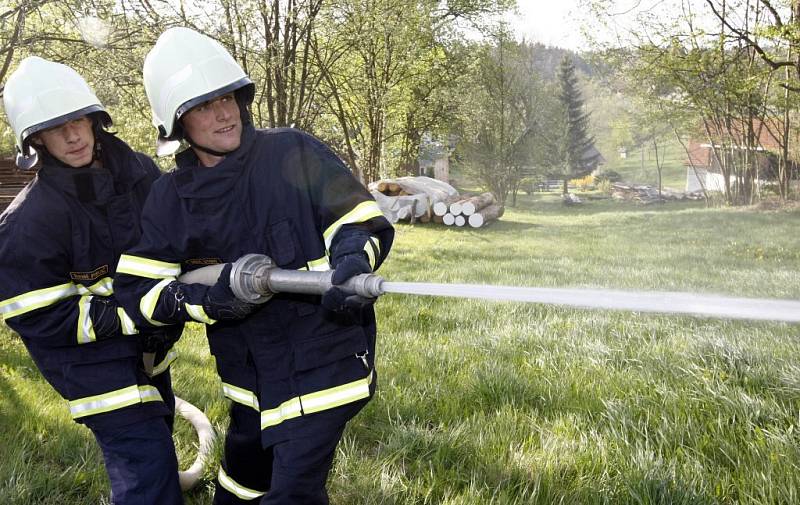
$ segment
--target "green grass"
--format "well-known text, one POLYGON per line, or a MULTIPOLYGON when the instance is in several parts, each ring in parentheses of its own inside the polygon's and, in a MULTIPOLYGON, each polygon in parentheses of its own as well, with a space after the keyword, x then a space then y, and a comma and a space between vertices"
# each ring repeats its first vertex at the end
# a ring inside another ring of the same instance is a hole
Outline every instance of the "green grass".
MULTIPOLYGON (((388 295, 379 301, 379 389, 375 400, 351 422, 339 450, 329 485, 333 504, 787 504, 800 502, 800 330, 797 326, 568 309, 539 305, 388 295)), ((544 286, 582 286, 691 291, 800 299, 799 213, 762 213, 738 209, 707 209, 690 202, 644 208, 605 200, 564 208, 554 193, 520 198, 520 205, 485 230, 454 229, 431 225, 398 225, 395 247, 381 274, 389 280, 544 286)), ((70 422, 59 398, 42 382, 16 338, 0 336, 0 431, 5 457, 0 460, 0 504, 101 504, 107 485, 98 452, 88 431, 70 422)), ((183 357, 174 367, 176 391, 208 413, 214 425, 224 428, 227 410, 201 333, 196 327, 179 342, 183 357)), ((181 460, 187 466, 193 457, 193 435, 182 421, 176 435, 181 460)), ((211 504, 212 485, 207 483, 188 495, 188 504, 211 504)))
MULTIPOLYGON (((604 169, 618 172, 624 181, 631 183, 647 184, 657 186, 658 179, 655 152, 651 143, 638 148, 633 148, 628 151, 626 159, 620 159, 616 152, 610 157, 604 169)), ((662 187, 669 188, 682 192, 686 186, 686 168, 684 164, 687 157, 684 148, 676 140, 660 141, 658 148, 659 159, 662 164, 662 187)))

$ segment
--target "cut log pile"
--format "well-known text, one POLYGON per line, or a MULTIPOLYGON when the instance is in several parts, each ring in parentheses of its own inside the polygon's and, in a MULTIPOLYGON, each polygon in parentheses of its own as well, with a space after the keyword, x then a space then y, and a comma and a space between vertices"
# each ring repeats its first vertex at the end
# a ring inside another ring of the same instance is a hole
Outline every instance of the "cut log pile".
POLYGON ((36 170, 22 171, 17 168, 13 160, 7 159, 0 159, 0 211, 4 210, 8 205, 25 186, 36 174, 36 170))
POLYGON ((648 205, 656 203, 663 203, 667 201, 686 200, 686 199, 695 200, 703 197, 695 193, 688 193, 678 192, 663 188, 660 195, 657 188, 649 185, 629 184, 618 182, 612 184, 612 198, 616 200, 630 201, 644 205, 648 205))
POLYGON ((477 195, 462 195, 446 183, 426 177, 404 177, 399 179, 383 180, 372 183, 369 187, 383 213, 392 222, 403 220, 426 222, 431 221, 449 226, 462 227, 468 225, 474 228, 481 228, 503 216, 503 207, 497 204, 492 193, 484 193, 477 195))
POLYGON ((479 228, 487 225, 503 215, 504 209, 501 205, 497 205, 493 194, 488 192, 477 195, 461 198, 455 198, 448 202, 439 202, 433 206, 433 211, 436 216, 441 216, 443 224, 450 226, 465 226, 467 224, 473 228, 479 228))

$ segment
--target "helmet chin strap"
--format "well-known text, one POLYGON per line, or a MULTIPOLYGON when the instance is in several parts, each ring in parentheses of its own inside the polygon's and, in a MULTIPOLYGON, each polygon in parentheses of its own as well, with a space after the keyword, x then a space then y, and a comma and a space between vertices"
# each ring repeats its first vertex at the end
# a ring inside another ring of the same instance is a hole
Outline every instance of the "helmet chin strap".
POLYGON ((228 151, 224 152, 220 151, 216 151, 210 148, 201 145, 195 142, 185 131, 183 136, 185 140, 189 143, 191 147, 199 150, 211 155, 219 157, 224 157, 234 151, 228 151))

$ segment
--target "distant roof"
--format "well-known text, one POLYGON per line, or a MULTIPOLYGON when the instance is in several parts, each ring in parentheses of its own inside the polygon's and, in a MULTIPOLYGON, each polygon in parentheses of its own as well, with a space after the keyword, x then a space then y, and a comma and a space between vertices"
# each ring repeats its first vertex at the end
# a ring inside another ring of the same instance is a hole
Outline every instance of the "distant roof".
POLYGON ((607 161, 602 155, 598 149, 593 145, 592 145, 586 149, 583 154, 583 159, 595 159, 597 164, 603 164, 607 162, 607 161))
MULTIPOLYGON (((776 152, 781 151, 780 140, 783 135, 783 123, 777 118, 766 118, 765 120, 753 119, 751 123, 751 127, 757 146, 765 150, 776 152)), ((745 139, 748 134, 747 122, 734 120, 729 127, 721 128, 709 121, 710 136, 714 143, 741 146, 746 144, 745 139)), ((699 127, 693 141, 698 142, 701 138, 708 144, 709 136, 704 127, 699 127)))

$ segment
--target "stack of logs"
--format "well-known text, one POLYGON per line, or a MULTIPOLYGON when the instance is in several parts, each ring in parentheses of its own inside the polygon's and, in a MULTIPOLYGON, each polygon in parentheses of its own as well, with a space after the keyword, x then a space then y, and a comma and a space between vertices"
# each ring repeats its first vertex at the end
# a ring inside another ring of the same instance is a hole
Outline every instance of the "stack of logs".
POLYGON ((504 207, 497 204, 493 194, 488 192, 479 195, 470 197, 456 196, 442 202, 436 202, 433 206, 433 220, 449 226, 457 226, 461 227, 467 224, 475 229, 485 226, 501 217, 504 212, 504 207))

